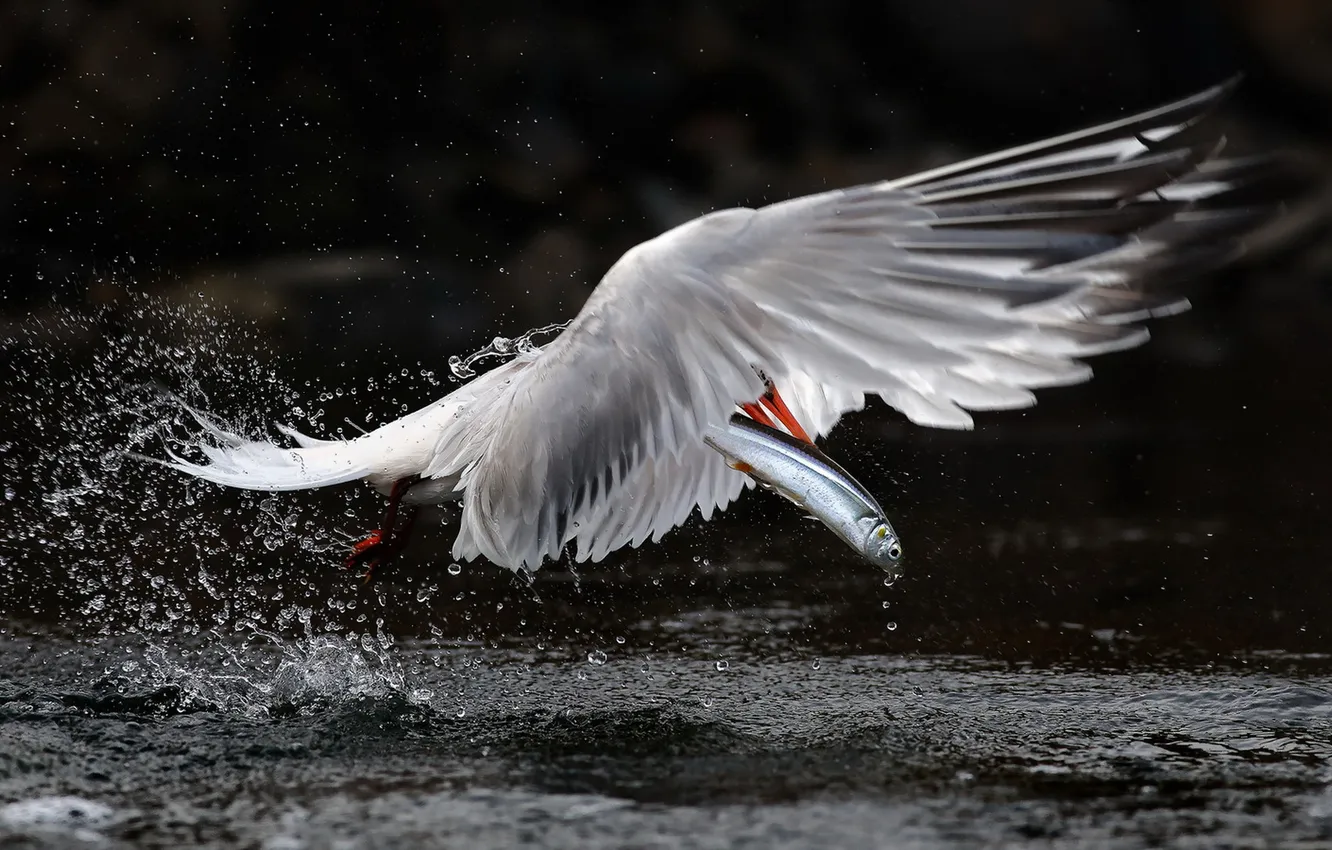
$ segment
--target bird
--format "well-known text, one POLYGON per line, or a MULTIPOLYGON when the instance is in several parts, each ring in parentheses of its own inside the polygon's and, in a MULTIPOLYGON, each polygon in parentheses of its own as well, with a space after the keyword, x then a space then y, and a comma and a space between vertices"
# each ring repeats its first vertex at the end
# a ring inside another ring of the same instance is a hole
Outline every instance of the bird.
POLYGON ((1082 383, 1092 376, 1084 358, 1140 346, 1149 336, 1142 322, 1189 308, 1178 284, 1224 266, 1243 253, 1246 237, 1282 205, 1257 194, 1273 159, 1263 154, 1226 159, 1215 113, 1240 80, 1235 78, 1177 101, 1095 126, 901 177, 801 196, 764 205, 710 211, 630 248, 606 272, 572 320, 550 342, 524 350, 430 404, 352 439, 321 439, 275 424, 294 446, 239 434, 192 410, 202 429, 190 445, 203 457, 192 461, 169 447, 158 463, 218 485, 262 491, 290 491, 365 481, 388 499, 379 527, 354 546, 346 564, 374 569, 403 550, 420 506, 449 503, 463 506, 450 555, 461 562, 481 558, 527 576, 566 554, 579 563, 660 538, 696 511, 707 521, 755 484, 704 443, 704 434, 739 412, 813 444, 875 395, 919 427, 968 429, 976 412, 1026 408, 1036 403, 1034 390, 1082 383))

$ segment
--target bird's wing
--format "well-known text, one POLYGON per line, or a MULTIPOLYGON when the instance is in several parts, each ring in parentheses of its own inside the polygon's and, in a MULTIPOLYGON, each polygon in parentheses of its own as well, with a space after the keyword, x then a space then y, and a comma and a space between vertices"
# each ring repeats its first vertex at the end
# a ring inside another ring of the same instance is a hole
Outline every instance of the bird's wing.
POLYGON ((1234 255, 1235 239, 1270 210, 1245 207, 1232 189, 1261 170, 1254 163, 1215 160, 1223 138, 1203 119, 1229 87, 1218 87, 1180 102, 1102 126, 902 179, 801 197, 758 209, 728 209, 700 217, 629 250, 601 281, 573 322, 475 417, 483 436, 465 471, 439 464, 430 474, 461 473, 467 497, 455 553, 533 569, 574 540, 581 559, 673 528, 694 505, 723 506, 739 492, 740 478, 700 446, 706 427, 723 427, 738 402, 753 401, 764 391, 756 367, 773 380, 818 434, 874 393, 922 426, 970 428, 972 411, 1033 405, 1033 388, 1081 382, 1091 374, 1079 358, 1141 344, 1148 332, 1132 322, 1187 305, 1176 295, 1154 287, 1234 255))

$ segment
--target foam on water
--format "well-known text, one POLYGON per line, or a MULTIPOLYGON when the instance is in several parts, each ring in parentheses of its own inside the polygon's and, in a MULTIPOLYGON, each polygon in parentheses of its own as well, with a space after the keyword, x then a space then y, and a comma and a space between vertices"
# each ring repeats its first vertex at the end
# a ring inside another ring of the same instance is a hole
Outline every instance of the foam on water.
POLYGON ((27 841, 36 841, 44 845, 49 842, 58 846, 105 846, 109 842, 103 831, 116 821, 116 810, 97 801, 70 795, 52 795, 19 800, 0 807, 0 844, 7 846, 29 846, 27 841))
POLYGON ((111 819, 114 813, 110 807, 94 801, 72 796, 48 796, 17 801, 0 807, 0 825, 11 827, 54 827, 83 828, 94 827, 111 819))

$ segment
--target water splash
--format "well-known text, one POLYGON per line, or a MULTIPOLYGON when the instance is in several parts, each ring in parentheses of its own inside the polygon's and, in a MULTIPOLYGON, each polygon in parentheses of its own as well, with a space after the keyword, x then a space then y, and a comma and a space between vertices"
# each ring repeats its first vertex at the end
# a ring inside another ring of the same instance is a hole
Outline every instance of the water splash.
POLYGON ((467 380, 475 377, 477 373, 473 366, 480 361, 493 358, 503 361, 515 356, 534 354, 542 348, 533 341, 537 338, 562 331, 569 326, 571 321, 551 324, 530 330, 515 338, 495 337, 490 344, 466 357, 451 356, 448 362, 451 373, 456 380, 467 380))
MULTIPOLYGON (((127 450, 160 457, 162 441, 184 442, 194 426, 180 401, 205 410, 232 429, 251 436, 264 435, 271 417, 316 436, 343 436, 327 426, 344 408, 368 422, 376 417, 354 409, 407 410, 439 395, 440 381, 425 367, 395 369, 344 390, 297 379, 298 365, 274 354, 272 338, 207 299, 176 301, 137 295, 99 308, 54 308, 14 324, 1 339, 0 462, 7 470, 0 500, 0 614, 11 621, 44 622, 44 630, 66 630, 96 646, 104 636, 114 670, 136 681, 171 681, 201 700, 246 713, 277 703, 405 688, 401 663, 391 660, 379 614, 389 605, 383 594, 365 595, 340 567, 349 534, 357 534, 383 508, 369 488, 338 488, 316 493, 270 494, 228 490, 174 475, 126 457, 127 450)), ((401 594, 409 604, 428 606, 430 596, 407 587, 401 594)))
POLYGON ((259 407, 259 397, 295 398, 294 388, 280 380, 272 355, 264 357, 250 328, 212 312, 206 303, 186 305, 138 296, 96 309, 55 311, 21 322, 0 348, 0 365, 12 376, 0 438, 9 475, 5 522, 0 523, 0 554, 7 565, 0 580, 12 586, 7 613, 13 616, 52 610, 66 618, 74 609, 105 634, 131 627, 149 631, 168 631, 193 610, 184 586, 164 578, 230 550, 242 565, 251 556, 234 545, 233 523, 199 511, 196 486, 149 477, 123 454, 179 423, 180 411, 152 387, 163 383, 207 404, 259 407))
POLYGON ((315 634, 293 642, 271 633, 256 631, 254 637, 268 646, 250 642, 238 646, 219 640, 192 651, 154 642, 144 655, 146 681, 175 685, 182 690, 182 703, 252 717, 266 717, 276 713, 312 714, 333 705, 365 698, 381 698, 397 695, 414 702, 430 695, 408 687, 408 676, 400 660, 392 651, 392 639, 384 634, 315 634))

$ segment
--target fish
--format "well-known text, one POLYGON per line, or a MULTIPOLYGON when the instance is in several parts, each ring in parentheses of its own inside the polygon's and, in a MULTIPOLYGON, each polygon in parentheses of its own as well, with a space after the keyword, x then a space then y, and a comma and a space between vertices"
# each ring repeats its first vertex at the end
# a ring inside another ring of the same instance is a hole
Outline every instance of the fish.
POLYGON ((737 412, 725 428, 710 426, 704 435, 704 442, 723 456, 730 467, 751 477, 761 486, 784 497, 821 522, 851 548, 894 578, 902 574, 903 548, 899 537, 875 497, 842 467, 814 445, 737 412))

